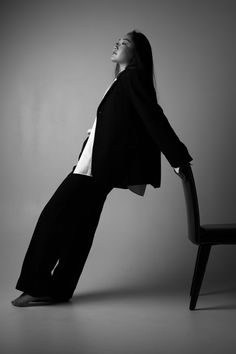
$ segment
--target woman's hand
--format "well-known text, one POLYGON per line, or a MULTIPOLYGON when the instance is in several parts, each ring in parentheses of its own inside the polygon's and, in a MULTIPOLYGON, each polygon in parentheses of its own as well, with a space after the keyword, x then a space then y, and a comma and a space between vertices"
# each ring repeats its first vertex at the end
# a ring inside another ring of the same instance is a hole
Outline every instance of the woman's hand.
POLYGON ((174 170, 178 175, 179 173, 180 167, 176 167, 178 168, 174 168, 174 170))
POLYGON ((186 173, 186 168, 188 168, 192 165, 190 164, 185 164, 185 165, 178 167, 174 168, 174 172, 181 178, 184 179, 185 177, 185 175, 184 170, 186 173))

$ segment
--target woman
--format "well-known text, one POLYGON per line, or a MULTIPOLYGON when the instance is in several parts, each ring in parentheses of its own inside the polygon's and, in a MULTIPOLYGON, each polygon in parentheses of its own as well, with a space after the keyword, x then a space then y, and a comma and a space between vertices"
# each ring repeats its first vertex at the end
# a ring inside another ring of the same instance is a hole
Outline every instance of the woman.
POLYGON ((103 206, 108 193, 114 188, 126 188, 140 195, 144 195, 146 185, 150 184, 155 188, 160 186, 161 165, 160 161, 161 151, 178 174, 179 168, 189 163, 192 159, 185 146, 178 138, 169 123, 157 101, 154 83, 152 50, 148 40, 141 32, 132 31, 119 40, 115 45, 111 60, 116 64, 115 71, 115 79, 105 94, 97 110, 97 115, 90 133, 84 143, 77 164, 56 191, 44 208, 39 218, 26 254, 16 288, 24 292, 11 303, 16 306, 28 306, 43 303, 47 304, 63 301, 67 301, 72 297, 90 250, 103 206))

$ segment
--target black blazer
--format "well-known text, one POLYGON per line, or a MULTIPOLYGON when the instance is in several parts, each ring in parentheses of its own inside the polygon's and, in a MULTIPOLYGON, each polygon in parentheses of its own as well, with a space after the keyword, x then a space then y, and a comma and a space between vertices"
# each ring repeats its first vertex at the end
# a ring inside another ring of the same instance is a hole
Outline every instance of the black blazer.
MULTIPOLYGON (((143 72, 133 67, 128 67, 119 74, 117 78, 103 98, 98 107, 97 112, 97 122, 94 140, 92 159, 92 175, 98 179, 106 179, 113 184, 114 187, 125 188, 129 185, 142 184, 150 184, 156 188, 160 186, 161 176, 161 151, 165 156, 173 168, 187 163, 192 160, 185 145, 179 139, 173 130, 157 101, 155 92, 148 82, 143 72)), ((83 145, 80 157, 87 140, 87 138, 83 145)))

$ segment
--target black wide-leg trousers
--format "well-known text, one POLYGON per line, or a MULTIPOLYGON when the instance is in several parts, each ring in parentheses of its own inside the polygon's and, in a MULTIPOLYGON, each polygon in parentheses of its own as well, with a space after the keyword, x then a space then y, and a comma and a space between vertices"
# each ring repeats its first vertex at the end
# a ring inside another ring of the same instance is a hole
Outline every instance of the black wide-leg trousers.
POLYGON ((89 253, 104 203, 108 194, 113 188, 110 183, 96 180, 94 177, 71 173, 64 180, 43 209, 38 220, 31 240, 24 259, 20 275, 16 285, 17 289, 33 296, 51 296, 58 300, 62 300, 71 298, 75 289, 89 253))

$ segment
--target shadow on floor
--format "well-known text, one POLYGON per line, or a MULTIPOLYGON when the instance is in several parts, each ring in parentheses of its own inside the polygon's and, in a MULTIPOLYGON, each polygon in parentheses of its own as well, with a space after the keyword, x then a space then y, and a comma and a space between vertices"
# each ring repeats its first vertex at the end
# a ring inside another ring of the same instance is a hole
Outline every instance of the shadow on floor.
POLYGON ((194 311, 204 311, 209 310, 207 311, 212 310, 236 310, 236 302, 231 304, 226 305, 222 305, 209 307, 200 307, 195 309, 194 311))
POLYGON ((229 293, 234 294, 232 293, 236 294, 236 287, 229 287, 224 289, 211 291, 203 292, 202 291, 201 296, 215 295, 222 294, 231 294, 229 293))
POLYGON ((205 297, 209 296, 209 300, 210 302, 212 298, 212 303, 216 303, 216 296, 217 298, 222 303, 223 300, 223 304, 215 306, 215 305, 204 307, 199 307, 197 306, 195 310, 197 311, 208 310, 236 310, 236 287, 230 287, 222 289, 211 291, 204 292, 199 295, 198 303, 199 302, 200 302, 202 297, 202 301, 205 297), (221 295, 225 295, 222 299, 221 295), (226 303, 229 302, 229 299, 231 303, 226 303))
MULTIPOLYGON (((171 290, 167 288, 165 293, 163 289, 154 288, 126 287, 117 288, 103 289, 87 292, 82 292, 74 295, 72 299, 73 303, 77 303, 100 302, 107 301, 111 300, 112 301, 116 300, 121 301, 125 299, 126 300, 142 299, 151 298, 153 299, 170 294, 171 290)), ((177 291, 173 290, 173 294, 177 291)))
MULTIPOLYGON (((95 290, 96 291, 83 292, 75 294, 72 299, 72 303, 77 304, 96 303, 100 302, 117 301, 123 301, 145 299, 155 300, 161 297, 167 297, 171 296, 174 298, 180 294, 188 296, 183 291, 179 291, 175 289, 151 288, 129 287, 122 287, 118 288, 114 288, 95 290)), ((212 306, 200 307, 197 306, 195 311, 218 310, 236 310, 236 288, 231 287, 220 290, 202 293, 199 297, 199 302, 207 296, 209 296, 209 300, 211 303, 211 297, 212 295, 212 306), (219 297, 220 305, 215 306, 216 300, 214 295, 219 297), (222 299, 221 294, 227 295, 222 299)), ((186 302, 186 310, 188 306, 188 299, 186 302)))

